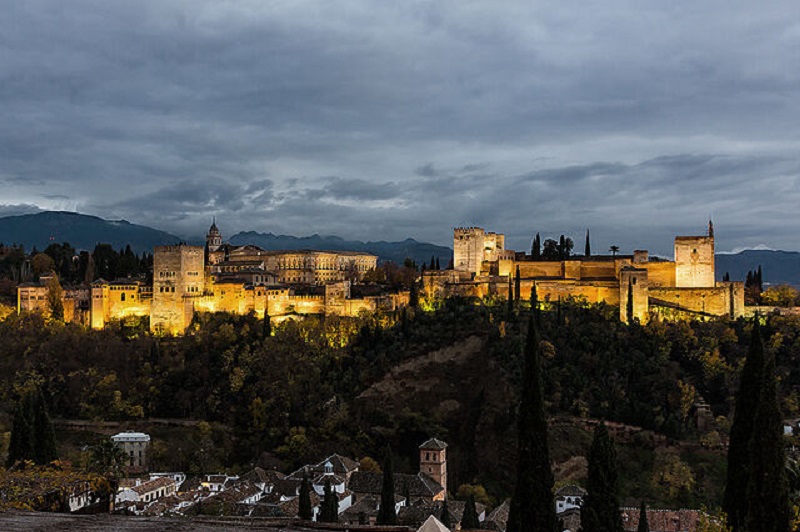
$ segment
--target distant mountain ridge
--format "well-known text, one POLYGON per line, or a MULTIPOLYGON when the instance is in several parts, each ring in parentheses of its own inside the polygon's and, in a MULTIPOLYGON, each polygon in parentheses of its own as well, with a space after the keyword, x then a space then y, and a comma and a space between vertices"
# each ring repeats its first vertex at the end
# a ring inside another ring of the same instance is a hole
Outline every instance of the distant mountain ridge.
POLYGON ((721 280, 726 271, 734 281, 743 281, 746 277, 747 272, 755 270, 760 266, 762 267, 763 281, 771 285, 784 284, 800 286, 800 252, 772 250, 745 250, 735 254, 716 254, 716 271, 717 279, 721 280))
POLYGON ((49 244, 67 242, 78 250, 93 250, 97 243, 111 244, 116 250, 128 245, 137 253, 152 252, 154 246, 179 243, 182 239, 172 234, 145 226, 132 224, 124 220, 112 221, 93 216, 63 211, 46 211, 38 213, 4 217, 0 218, 0 241, 6 245, 23 244, 27 253, 35 247, 42 252, 49 244))
POLYGON ((428 264, 432 256, 438 258, 443 269, 447 266, 452 256, 452 252, 450 248, 429 243, 420 242, 410 238, 399 242, 373 241, 366 242, 358 241, 350 241, 334 236, 321 236, 317 234, 306 237, 298 237, 250 231, 235 234, 229 240, 232 245, 243 245, 250 244, 258 246, 266 250, 319 250, 342 251, 357 251, 375 254, 383 261, 392 261, 401 265, 406 258, 411 258, 419 264, 428 264))

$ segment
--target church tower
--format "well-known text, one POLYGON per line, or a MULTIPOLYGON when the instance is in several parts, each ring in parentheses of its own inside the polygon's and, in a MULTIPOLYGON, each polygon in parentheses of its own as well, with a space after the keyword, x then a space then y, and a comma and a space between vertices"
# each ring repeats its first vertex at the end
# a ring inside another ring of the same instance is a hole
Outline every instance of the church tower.
POLYGON ((447 491, 447 467, 446 452, 447 444, 440 440, 433 438, 419 446, 420 452, 420 472, 425 474, 433 479, 444 488, 444 495, 447 491))
POLYGON ((216 225, 214 216, 212 224, 206 236, 207 247, 210 252, 216 251, 222 244, 222 237, 221 233, 216 225))

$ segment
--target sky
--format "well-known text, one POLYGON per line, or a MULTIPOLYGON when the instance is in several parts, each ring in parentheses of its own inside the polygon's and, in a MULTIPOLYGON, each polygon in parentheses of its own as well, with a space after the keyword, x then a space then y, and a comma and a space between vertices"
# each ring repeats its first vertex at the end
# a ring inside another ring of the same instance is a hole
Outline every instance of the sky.
POLYGON ((451 246, 453 226, 477 226, 506 234, 508 248, 527 249, 534 232, 545 238, 571 235, 580 251, 588 228, 594 254, 617 244, 624 253, 637 248, 670 256, 674 234, 703 234, 711 217, 715 221, 718 251, 755 247, 800 250, 797 209, 800 202, 800 9, 796 2, 694 1, 438 0, 434 1, 104 0, 6 0, 0 28, 0 216, 55 208, 147 225, 192 238, 204 234, 214 215, 225 236, 247 230, 302 236, 316 233, 363 240, 417 239, 451 246))

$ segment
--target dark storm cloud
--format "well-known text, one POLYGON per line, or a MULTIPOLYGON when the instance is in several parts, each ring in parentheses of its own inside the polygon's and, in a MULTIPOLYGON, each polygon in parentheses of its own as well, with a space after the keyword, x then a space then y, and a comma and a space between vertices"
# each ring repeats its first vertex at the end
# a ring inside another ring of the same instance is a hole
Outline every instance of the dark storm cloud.
POLYGON ((297 234, 323 233, 365 239, 414 237, 449 244, 452 225, 471 224, 506 232, 512 245, 525 248, 533 231, 581 236, 588 226, 599 246, 647 247, 668 253, 673 233, 702 231, 709 215, 716 218, 721 249, 760 244, 800 250, 800 236, 786 218, 798 205, 800 134, 800 35, 790 3, 753 4, 739 1, 657 3, 588 1, 577 7, 565 2, 433 2, 299 1, 286 3, 153 0, 138 2, 11 0, 0 19, 0 177, 6 206, 30 205, 79 211, 147 224, 189 236, 201 235, 213 214, 226 234, 249 229, 297 234))

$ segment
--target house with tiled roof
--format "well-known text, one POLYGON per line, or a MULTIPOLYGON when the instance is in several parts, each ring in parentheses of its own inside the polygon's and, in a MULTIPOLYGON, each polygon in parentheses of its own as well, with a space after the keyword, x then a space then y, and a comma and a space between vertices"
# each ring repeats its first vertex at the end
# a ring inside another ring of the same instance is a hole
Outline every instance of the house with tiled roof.
POLYGON ((116 496, 116 500, 117 504, 128 502, 137 502, 150 503, 160 498, 172 495, 177 492, 177 485, 174 479, 167 477, 158 477, 152 480, 137 483, 132 486, 129 485, 119 490, 116 496))
MULTIPOLYGON (((395 493, 399 495, 407 493, 413 501, 421 499, 427 502, 431 502, 444 499, 444 488, 424 473, 410 474, 399 474, 395 473, 394 478, 395 493)), ((348 487, 353 493, 355 502, 368 495, 380 497, 383 475, 380 473, 359 471, 352 474, 348 487)))
POLYGON ((586 495, 586 490, 577 485, 565 485, 555 491, 556 513, 560 514, 569 509, 580 508, 586 495))

